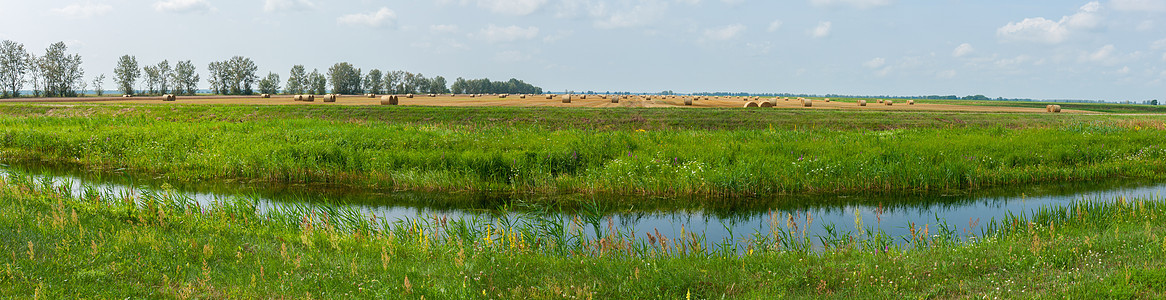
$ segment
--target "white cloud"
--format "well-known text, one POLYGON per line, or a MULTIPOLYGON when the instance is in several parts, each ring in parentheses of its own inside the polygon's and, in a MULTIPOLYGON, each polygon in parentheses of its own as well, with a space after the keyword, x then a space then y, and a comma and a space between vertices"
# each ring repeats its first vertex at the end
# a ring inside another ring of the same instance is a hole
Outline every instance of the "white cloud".
POLYGON ((618 9, 608 9, 606 2, 600 2, 589 7, 590 14, 597 18, 594 25, 598 28, 605 29, 614 29, 635 27, 649 24, 664 14, 668 6, 666 2, 650 0, 648 1, 641 1, 630 7, 622 7, 618 9))
POLYGON ((947 79, 954 78, 957 74, 958 73, 954 70, 948 70, 944 71, 941 71, 936 73, 936 77, 942 79, 947 79))
POLYGON ((396 19, 397 17, 395 12, 385 7, 382 7, 376 12, 364 14, 350 14, 337 18, 337 23, 358 26, 379 27, 391 27, 395 25, 396 19))
POLYGON ((206 0, 169 0, 167 1, 159 1, 154 4, 154 8, 158 11, 162 12, 179 13, 197 13, 208 12, 214 9, 206 0))
POLYGON ((773 20, 769 25, 767 29, 767 32, 774 32, 780 29, 783 24, 783 21, 779 20, 773 20))
POLYGON ((1166 0, 1114 0, 1108 3, 1114 10, 1130 12, 1144 12, 1148 11, 1153 12, 1162 12, 1166 11, 1166 0))
POLYGON ((1115 71, 1116 74, 1120 74, 1122 75, 1127 74, 1130 72, 1130 68, 1127 66, 1122 66, 1124 67, 1115 71))
POLYGON ((831 33, 832 23, 829 21, 822 21, 809 33, 816 38, 826 37, 831 33))
POLYGON ((478 0, 478 7, 486 8, 495 13, 521 16, 528 15, 533 13, 546 4, 547 0, 478 0))
POLYGON ((744 0, 721 0, 722 2, 732 6, 738 5, 744 2, 744 0))
POLYGON ((105 15, 113 10, 112 6, 107 4, 95 3, 89 1, 82 3, 76 3, 68 5, 64 7, 51 9, 51 12, 57 15, 68 17, 83 18, 105 15))
POLYGON ((886 64, 886 60, 884 58, 878 57, 866 62, 862 65, 868 68, 875 69, 879 68, 885 65, 886 64))
POLYGON ((975 51, 973 47, 968 43, 963 43, 955 48, 953 51, 952 56, 957 57, 961 57, 972 53, 975 51))
POLYGON ((1151 43, 1151 48, 1157 50, 1166 50, 1166 39, 1161 39, 1151 43))
POLYGON ((892 5, 892 0, 810 0, 810 3, 816 6, 823 7, 846 6, 862 9, 892 5))
POLYGON ((1090 2, 1079 8, 1076 14, 1062 17, 1060 21, 1054 21, 1041 17, 1027 18, 1015 23, 1011 22, 1004 26, 997 29, 997 35, 1002 38, 1015 41, 1034 42, 1053 44, 1064 42, 1074 29, 1090 29, 1098 27, 1100 23, 1100 16, 1096 15, 1100 8, 1099 1, 1090 2))
POLYGON ((509 50, 500 52, 495 55, 495 60, 501 62, 510 63, 521 62, 530 60, 533 57, 529 54, 514 50, 509 50))
POLYGON ((723 27, 711 29, 706 29, 704 32, 704 37, 711 40, 727 40, 735 38, 739 36, 746 28, 744 25, 737 23, 739 24, 734 24, 723 27))
POLYGON ((451 24, 447 25, 445 24, 441 24, 443 25, 431 25, 430 28, 431 32, 438 33, 456 33, 459 29, 460 28, 456 25, 451 24))
POLYGON ((521 40, 528 40, 533 39, 538 35, 539 29, 538 27, 526 27, 526 28, 515 26, 500 27, 493 24, 491 24, 486 28, 481 30, 477 36, 491 42, 511 42, 521 40))
POLYGON ((1117 58, 1116 55, 1116 47, 1111 44, 1102 47, 1094 52, 1084 54, 1081 56, 1081 60, 1085 61, 1103 63, 1112 61, 1117 58))
POLYGON ((700 0, 677 0, 677 2, 678 2, 691 5, 695 5, 700 3, 702 1, 700 0))
POLYGON ((315 4, 308 0, 266 0, 264 6, 264 11, 268 12, 291 11, 306 11, 315 9, 315 4))

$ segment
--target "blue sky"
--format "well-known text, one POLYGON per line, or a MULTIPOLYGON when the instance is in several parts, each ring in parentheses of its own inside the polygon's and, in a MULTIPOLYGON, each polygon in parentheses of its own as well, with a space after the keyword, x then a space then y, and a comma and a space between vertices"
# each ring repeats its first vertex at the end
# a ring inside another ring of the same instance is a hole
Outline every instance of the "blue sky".
POLYGON ((293 63, 322 70, 344 60, 364 69, 405 70, 431 76, 504 79, 518 78, 553 91, 726 91, 861 94, 874 95, 984 94, 993 97, 1126 100, 1166 99, 1166 0, 1053 1, 1049 0, 788 0, 437 0, 433 1, 309 0, 0 0, 0 38, 18 41, 39 54, 53 41, 66 41, 71 51, 83 55, 87 77, 111 73, 119 55, 135 55, 143 65, 164 60, 193 60, 203 74, 208 62, 242 54, 255 60, 262 74, 275 71, 285 78, 293 63))

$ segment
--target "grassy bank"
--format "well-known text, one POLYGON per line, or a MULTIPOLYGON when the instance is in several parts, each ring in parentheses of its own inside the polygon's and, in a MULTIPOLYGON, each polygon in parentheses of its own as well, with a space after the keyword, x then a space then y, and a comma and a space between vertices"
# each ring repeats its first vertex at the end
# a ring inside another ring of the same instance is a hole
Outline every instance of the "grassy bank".
POLYGON ((601 220, 547 220, 533 214, 514 219, 444 220, 439 217, 380 223, 339 208, 308 211, 289 205, 260 216, 248 199, 225 199, 207 208, 163 191, 134 196, 107 194, 86 187, 74 192, 12 173, 0 183, 0 297, 35 298, 213 297, 272 298, 397 298, 694 298, 854 297, 869 298, 1073 297, 1158 298, 1166 285, 1165 202, 1159 199, 1082 202, 1058 209, 1046 208, 1025 216, 998 216, 987 233, 971 237, 954 227, 922 228, 910 237, 888 237, 881 233, 843 233, 827 237, 799 236, 797 227, 809 225, 799 217, 775 216, 772 231, 752 235, 753 246, 739 255, 691 233, 677 237, 631 237, 601 220), (812 245, 823 251, 806 251, 812 245))
POLYGON ((937 123, 922 124, 887 113, 856 113, 875 125, 819 125, 826 120, 850 120, 841 112, 800 114, 796 120, 777 121, 792 112, 759 113, 727 110, 608 110, 615 114, 640 114, 639 120, 631 116, 623 125, 610 118, 592 121, 612 126, 548 125, 588 117, 593 111, 565 109, 527 110, 480 108, 330 108, 318 110, 290 110, 284 107, 217 106, 209 107, 136 107, 80 106, 76 107, 0 106, 0 153, 6 160, 69 164, 92 169, 126 168, 168 180, 193 181, 216 179, 289 183, 326 183, 360 187, 419 190, 656 195, 702 194, 715 195, 816 194, 862 192, 943 191, 1029 183, 1079 181, 1117 177, 1161 179, 1166 172, 1164 123, 1154 117, 1072 117, 1061 121, 1041 115, 912 113, 913 118, 937 123), (731 124, 739 115, 774 121, 736 128, 731 124), (945 120, 980 117, 982 125, 958 125, 945 120), (522 111, 508 123, 482 115, 499 115, 522 111), (704 124, 668 127, 667 122, 704 124))

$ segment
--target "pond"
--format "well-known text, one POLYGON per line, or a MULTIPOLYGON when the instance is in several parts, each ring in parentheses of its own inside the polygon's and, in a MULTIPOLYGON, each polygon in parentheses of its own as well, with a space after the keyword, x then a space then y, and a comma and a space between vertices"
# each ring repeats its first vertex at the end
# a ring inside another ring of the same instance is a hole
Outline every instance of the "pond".
POLYGON ((503 213, 517 215, 530 208, 529 202, 546 207, 546 203, 561 203, 555 211, 572 217, 584 209, 603 215, 604 224, 610 222, 621 230, 635 232, 638 237, 650 232, 671 237, 679 236, 682 231, 702 234, 706 242, 733 240, 742 248, 755 233, 768 233, 775 224, 784 228, 791 217, 810 236, 827 235, 826 226, 831 224, 834 231, 843 235, 856 231, 856 225, 860 219, 864 229, 881 230, 894 237, 910 236, 909 224, 936 229, 940 223, 946 223, 962 235, 979 235, 992 218, 1001 218, 1007 213, 1024 214, 1046 205, 1065 205, 1081 199, 1111 201, 1119 198, 1157 198, 1166 190, 1166 184, 1131 180, 1117 180, 1097 183, 1047 184, 1002 188, 957 195, 900 194, 867 194, 816 196, 783 195, 760 198, 716 198, 582 195, 523 195, 488 193, 449 193, 382 191, 306 185, 278 185, 263 183, 204 182, 171 185, 158 179, 137 177, 113 171, 97 174, 62 168, 27 165, 12 166, 0 165, 0 171, 8 170, 51 180, 57 184, 71 184, 77 194, 83 184, 105 191, 139 193, 145 190, 168 188, 184 194, 205 205, 216 199, 239 196, 252 197, 258 200, 260 210, 278 203, 316 205, 327 202, 351 206, 367 214, 390 220, 439 216, 454 218, 488 217, 503 213), (586 203, 616 203, 603 205, 590 205, 586 203))

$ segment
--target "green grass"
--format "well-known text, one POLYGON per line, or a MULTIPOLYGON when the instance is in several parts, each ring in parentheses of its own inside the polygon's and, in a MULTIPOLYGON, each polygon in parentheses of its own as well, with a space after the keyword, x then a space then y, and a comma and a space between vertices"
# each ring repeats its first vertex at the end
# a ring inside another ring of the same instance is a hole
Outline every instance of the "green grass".
POLYGON ((972 100, 916 100, 922 103, 953 104, 962 105, 991 106, 1034 108, 1044 108, 1048 105, 1060 105, 1063 109, 1110 113, 1124 113, 1128 114, 1151 113, 1159 114, 1166 113, 1166 106, 1158 105, 1132 104, 1100 103, 1080 103, 1058 102, 1015 101, 972 100))
POLYGON ((94 170, 122 169, 174 181, 234 180, 247 182, 316 183, 365 188, 434 191, 484 191, 545 194, 685 195, 747 196, 785 194, 828 194, 862 192, 930 192, 967 190, 1020 184, 1124 178, 1161 179, 1166 175, 1166 137, 1161 116, 1059 116, 1020 114, 878 113, 719 110, 647 109, 586 110, 566 109, 359 107, 296 108, 277 106, 95 106, 0 106, 0 152, 6 161, 63 164, 94 170))
POLYGON ((553 226, 565 220, 541 219, 538 214, 465 220, 445 220, 428 216, 393 223, 373 222, 339 206, 310 211, 301 206, 283 205, 268 214, 256 214, 253 199, 226 198, 207 208, 165 191, 148 191, 140 196, 111 194, 88 188, 73 192, 13 172, 0 181, 0 297, 11 298, 339 298, 585 298, 869 298, 1161 298, 1166 281, 1166 201, 1159 199, 1119 199, 1115 201, 1083 201, 1061 208, 1043 208, 1030 214, 998 216, 989 226, 990 230, 973 238, 953 227, 925 227, 906 237, 889 237, 880 232, 840 233, 825 237, 807 237, 797 233, 804 220, 775 215, 772 231, 752 234, 755 246, 741 256, 695 234, 660 238, 634 237, 584 215, 567 226, 553 226), (583 234, 595 230, 602 239, 583 234))

